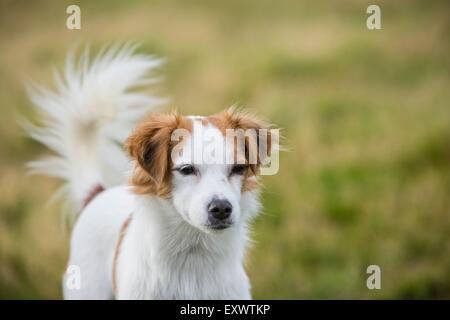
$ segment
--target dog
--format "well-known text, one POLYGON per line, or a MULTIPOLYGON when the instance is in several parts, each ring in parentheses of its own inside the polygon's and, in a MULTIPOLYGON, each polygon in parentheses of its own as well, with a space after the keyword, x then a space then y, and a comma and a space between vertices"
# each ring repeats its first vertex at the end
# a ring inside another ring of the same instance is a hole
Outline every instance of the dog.
POLYGON ((268 123, 234 108, 209 116, 184 116, 176 112, 158 113, 153 109, 166 101, 130 89, 155 80, 149 75, 160 66, 161 60, 135 53, 135 47, 121 46, 107 49, 90 62, 87 50, 77 63, 71 54, 68 59, 64 76, 56 75, 56 91, 50 91, 36 85, 29 87, 29 95, 43 118, 42 125, 26 124, 29 135, 54 151, 56 155, 28 163, 31 172, 58 177, 66 182, 63 189, 72 211, 78 214, 71 234, 69 263, 63 277, 63 294, 65 299, 251 299, 251 286, 243 265, 244 256, 250 240, 249 229, 251 222, 260 210, 258 173, 263 158, 258 156, 255 162, 249 162, 249 146, 251 141, 258 146, 264 141, 270 147, 273 137, 269 133, 265 138, 260 136, 246 137, 241 148, 230 142, 225 133, 228 129, 259 130, 271 128, 268 123), (193 161, 195 153, 205 146, 205 136, 212 138, 222 147, 225 154, 241 158, 241 163, 206 163, 193 161), (173 137, 177 131, 187 133, 177 144, 173 137))

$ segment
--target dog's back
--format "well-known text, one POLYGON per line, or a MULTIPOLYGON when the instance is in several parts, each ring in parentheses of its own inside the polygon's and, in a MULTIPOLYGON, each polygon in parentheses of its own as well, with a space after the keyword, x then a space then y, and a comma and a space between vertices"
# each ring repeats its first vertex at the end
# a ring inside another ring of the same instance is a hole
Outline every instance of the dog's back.
POLYGON ((133 197, 127 186, 119 186, 107 190, 98 195, 81 213, 73 230, 71 238, 69 263, 63 281, 63 291, 65 299, 113 299, 113 265, 122 226, 131 213, 130 211, 133 206, 133 197), (81 278, 83 283, 77 283, 77 277, 81 278))

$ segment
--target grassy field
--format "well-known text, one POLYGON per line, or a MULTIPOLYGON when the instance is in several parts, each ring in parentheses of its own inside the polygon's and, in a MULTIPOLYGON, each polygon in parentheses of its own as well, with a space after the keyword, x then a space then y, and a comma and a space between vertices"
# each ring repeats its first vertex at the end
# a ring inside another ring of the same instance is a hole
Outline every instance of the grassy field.
POLYGON ((60 278, 67 259, 68 234, 61 221, 59 204, 45 205, 60 183, 43 177, 29 177, 24 174, 24 163, 47 151, 26 137, 16 122, 17 114, 32 116, 23 84, 29 78, 50 86, 53 66, 62 67, 68 49, 90 43, 94 49, 119 41, 140 41, 140 51, 166 57, 168 63, 161 69, 162 82, 151 90, 172 99, 167 109, 175 107, 184 113, 210 114, 236 103, 251 109, 284 128, 285 142, 291 151, 282 154, 279 174, 264 178, 264 213, 257 219, 254 231, 255 244, 248 256, 247 265, 255 298, 293 299, 316 298, 450 298, 450 5, 448 1, 247 1, 228 0, 224 1, 22 1, 2 0, 0 7, 0 298, 61 298, 60 278), (366 28, 366 6, 379 3, 382 11, 382 30, 370 31, 366 28), (382 273, 382 290, 366 289, 366 267, 371 264, 380 265, 382 273), (82 30, 66 30, 67 4, 81 5, 82 30))

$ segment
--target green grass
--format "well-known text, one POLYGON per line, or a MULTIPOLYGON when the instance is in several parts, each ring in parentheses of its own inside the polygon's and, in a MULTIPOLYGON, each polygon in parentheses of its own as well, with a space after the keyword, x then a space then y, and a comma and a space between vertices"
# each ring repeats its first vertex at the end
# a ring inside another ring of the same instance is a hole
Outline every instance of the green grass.
POLYGON ((25 176, 23 163, 47 151, 26 137, 15 121, 17 114, 32 116, 23 84, 29 78, 51 85, 51 67, 62 66, 68 49, 88 43, 95 49, 117 41, 140 41, 140 52, 166 57, 168 62, 161 70, 163 82, 152 91, 172 98, 168 109, 175 107, 187 114, 210 114, 236 103, 249 108, 282 127, 289 151, 281 155, 280 173, 264 178, 263 213, 256 221, 254 229, 255 244, 248 254, 247 265, 255 298, 450 298, 450 107, 450 78, 448 1, 380 1, 383 30, 368 31, 365 26, 367 1, 206 1, 115 1, 78 1, 82 11, 82 31, 70 31, 65 28, 65 7, 74 1, 3 2, 0 6, 0 177, 0 298, 61 298, 60 280, 68 252, 68 235, 60 219, 61 205, 46 206, 47 201, 60 184, 47 178, 25 176), (382 272, 382 290, 369 291, 366 287, 366 267, 371 264, 380 265, 382 272))

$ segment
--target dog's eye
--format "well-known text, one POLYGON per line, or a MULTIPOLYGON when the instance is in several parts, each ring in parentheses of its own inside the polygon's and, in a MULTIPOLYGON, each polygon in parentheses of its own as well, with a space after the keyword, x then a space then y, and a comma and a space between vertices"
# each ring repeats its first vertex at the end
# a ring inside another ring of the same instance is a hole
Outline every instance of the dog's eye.
POLYGON ((194 166, 190 165, 184 165, 176 169, 177 171, 183 175, 191 175, 196 173, 196 168, 194 166))
POLYGON ((238 165, 234 165, 231 170, 231 174, 242 175, 246 172, 247 168, 247 165, 243 164, 236 164, 238 165))

